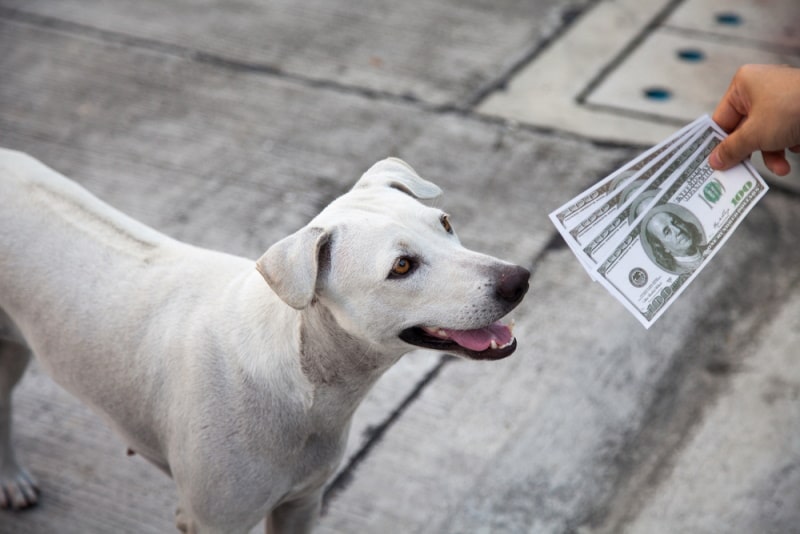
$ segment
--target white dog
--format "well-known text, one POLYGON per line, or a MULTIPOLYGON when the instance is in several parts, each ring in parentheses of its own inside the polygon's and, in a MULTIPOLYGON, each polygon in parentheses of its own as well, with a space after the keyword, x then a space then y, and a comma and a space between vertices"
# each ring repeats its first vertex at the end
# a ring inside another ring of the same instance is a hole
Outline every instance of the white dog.
POLYGON ((378 161, 348 192, 333 202, 306 226, 270 247, 257 262, 191 246, 171 239, 113 209, 61 175, 22 153, 0 150, 0 506, 20 509, 36 502, 38 490, 30 474, 16 462, 10 443, 10 394, 33 352, 57 382, 102 414, 133 450, 174 478, 179 494, 178 527, 185 532, 244 534, 266 516, 268 532, 297 534, 311 531, 320 505, 323 487, 341 460, 353 411, 379 376, 405 353, 418 346, 479 359, 500 359, 515 351, 516 342, 509 328, 496 322, 518 304, 528 288, 529 271, 461 247, 445 214, 417 200, 435 198, 442 192, 399 159, 378 161))

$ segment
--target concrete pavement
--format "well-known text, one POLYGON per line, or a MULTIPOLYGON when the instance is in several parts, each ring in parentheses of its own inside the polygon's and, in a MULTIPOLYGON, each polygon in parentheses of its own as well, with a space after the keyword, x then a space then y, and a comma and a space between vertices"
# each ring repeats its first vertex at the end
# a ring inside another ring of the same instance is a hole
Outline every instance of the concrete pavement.
MULTIPOLYGON (((591 282, 556 233, 545 214, 714 103, 730 77, 733 63, 714 61, 727 46, 730 58, 766 57, 800 65, 795 2, 740 0, 727 4, 723 14, 709 1, 494 1, 322 2, 151 0, 111 3, 92 0, 0 0, 0 144, 29 152, 128 213, 182 240, 253 257, 304 222, 349 186, 372 162, 388 155, 400 156, 446 191, 442 202, 464 244, 530 267, 535 271, 531 292, 515 315, 519 349, 501 363, 471 362, 415 351, 385 375, 356 414, 345 463, 329 490, 320 533, 659 533, 800 532, 800 321, 797 233, 800 211, 796 178, 770 179, 773 189, 677 303, 649 330, 645 330, 599 286, 591 282), (675 39, 686 37, 688 45, 717 55, 696 65, 673 64, 675 39), (671 102, 648 102, 645 89, 677 80, 671 102), (734 28, 713 23, 720 14, 740 16, 734 28)), ((174 489, 171 481, 138 457, 126 458, 125 447, 101 422, 34 367, 16 392, 16 443, 44 490, 41 505, 23 513, 0 512, 0 533, 173 532, 174 489)))

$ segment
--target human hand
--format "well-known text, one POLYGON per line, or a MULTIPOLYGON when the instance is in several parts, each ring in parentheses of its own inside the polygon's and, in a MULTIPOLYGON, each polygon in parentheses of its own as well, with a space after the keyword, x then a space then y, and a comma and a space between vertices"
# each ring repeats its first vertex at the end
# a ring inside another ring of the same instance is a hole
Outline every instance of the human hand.
POLYGON ((716 147, 709 157, 711 167, 718 170, 724 170, 734 166, 757 150, 761 150, 766 167, 776 174, 782 176, 789 173, 790 167, 785 154, 786 149, 800 154, 800 69, 787 66, 771 65, 744 65, 738 69, 728 89, 714 112, 712 119, 730 135, 716 147))

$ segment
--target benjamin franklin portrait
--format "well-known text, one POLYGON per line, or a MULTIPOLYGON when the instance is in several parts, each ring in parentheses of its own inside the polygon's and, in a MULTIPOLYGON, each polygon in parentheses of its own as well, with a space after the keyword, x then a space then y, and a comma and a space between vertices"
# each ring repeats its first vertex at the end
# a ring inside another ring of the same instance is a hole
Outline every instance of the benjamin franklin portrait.
POLYGON ((695 215, 680 205, 667 203, 653 208, 643 219, 640 224, 641 241, 644 249, 649 258, 666 271, 675 274, 690 273, 699 267, 703 260, 706 247, 706 238, 702 225, 695 215))

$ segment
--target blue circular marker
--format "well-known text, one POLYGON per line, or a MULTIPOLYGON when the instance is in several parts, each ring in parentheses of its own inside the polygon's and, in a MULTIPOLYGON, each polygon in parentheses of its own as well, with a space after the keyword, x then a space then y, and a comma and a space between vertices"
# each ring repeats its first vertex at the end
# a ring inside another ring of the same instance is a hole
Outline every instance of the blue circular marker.
POLYGON ((724 25, 733 26, 737 26, 742 24, 743 20, 739 15, 733 12, 725 12, 716 14, 716 19, 717 23, 724 25))
POLYGON ((703 51, 698 49, 690 48, 682 49, 677 52, 677 56, 682 60, 688 62, 692 62, 694 63, 703 61, 705 59, 705 55, 703 51))
POLYGON ((666 88, 658 87, 652 87, 644 90, 644 95, 647 99, 655 101, 664 101, 669 100, 672 96, 672 92, 666 88))

